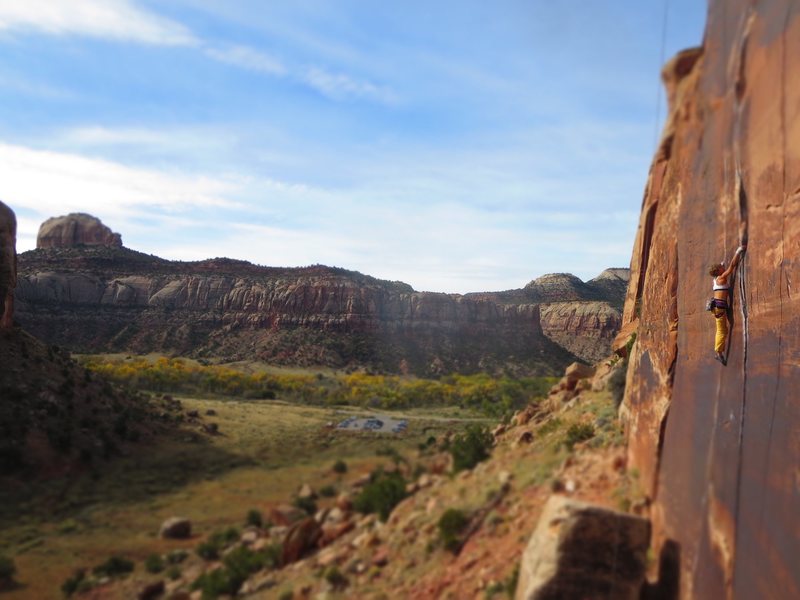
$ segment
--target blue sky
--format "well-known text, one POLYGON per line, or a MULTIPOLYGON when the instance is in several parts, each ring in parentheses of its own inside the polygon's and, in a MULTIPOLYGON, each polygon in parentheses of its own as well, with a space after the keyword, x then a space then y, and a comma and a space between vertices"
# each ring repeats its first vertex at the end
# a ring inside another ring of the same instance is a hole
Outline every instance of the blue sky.
MULTIPOLYGON (((184 261, 224 255, 273 266, 334 265, 409 284, 420 290, 463 292, 517 288, 548 272, 571 272, 586 280, 607 267, 628 265, 654 139, 664 4, 659 0, 512 0, 484 1, 249 0, 0 0, 0 185, 0 199, 18 212, 20 251, 34 247, 38 225, 47 217, 78 211, 93 213, 122 235, 126 247, 184 261)), ((701 42, 706 4, 695 0, 670 0, 665 56, 701 42)))

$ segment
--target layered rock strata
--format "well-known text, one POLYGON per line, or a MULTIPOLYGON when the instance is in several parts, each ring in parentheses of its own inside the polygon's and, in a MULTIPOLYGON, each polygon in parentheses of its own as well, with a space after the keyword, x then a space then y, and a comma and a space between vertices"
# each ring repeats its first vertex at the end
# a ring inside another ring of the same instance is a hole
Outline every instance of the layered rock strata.
POLYGON ((583 283, 578 301, 586 304, 575 317, 551 308, 547 313, 554 315, 543 330, 541 298, 555 296, 527 290, 463 295, 417 292, 404 283, 383 281, 349 271, 319 266, 297 269, 268 268, 222 258, 192 263, 171 262, 123 248, 84 247, 31 251, 21 256, 19 320, 31 331, 46 340, 84 352, 115 351, 149 352, 157 351, 232 359, 260 359, 287 364, 373 367, 396 372, 411 372, 428 375, 453 371, 499 371, 538 374, 558 373, 577 356, 585 357, 608 351, 613 333, 614 304, 620 304, 620 296, 592 282, 583 283), (575 353, 562 345, 566 336, 585 334, 585 341, 575 345, 575 353), (591 309, 600 314, 593 319, 591 309))
POLYGON ((630 464, 639 470, 643 487, 651 500, 655 539, 660 547, 668 542, 679 549, 681 598, 800 598, 800 471, 800 407, 794 390, 800 382, 800 296, 792 292, 800 253, 800 60, 800 4, 791 0, 710 0, 704 47, 682 52, 663 71, 670 103, 670 116, 649 176, 631 266, 631 278, 624 310, 625 337, 637 334, 631 353, 623 411, 627 419, 630 464), (738 243, 748 241, 748 251, 735 277, 727 367, 713 359, 714 321, 703 308, 711 289, 708 264, 729 261, 738 243))

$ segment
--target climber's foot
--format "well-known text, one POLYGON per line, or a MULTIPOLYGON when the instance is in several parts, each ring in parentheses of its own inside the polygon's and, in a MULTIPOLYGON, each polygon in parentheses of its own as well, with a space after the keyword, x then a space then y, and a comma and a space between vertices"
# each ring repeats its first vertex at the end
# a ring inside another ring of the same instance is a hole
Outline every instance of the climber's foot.
POLYGON ((724 365, 728 364, 727 363, 725 356, 721 353, 715 353, 715 359, 724 365))

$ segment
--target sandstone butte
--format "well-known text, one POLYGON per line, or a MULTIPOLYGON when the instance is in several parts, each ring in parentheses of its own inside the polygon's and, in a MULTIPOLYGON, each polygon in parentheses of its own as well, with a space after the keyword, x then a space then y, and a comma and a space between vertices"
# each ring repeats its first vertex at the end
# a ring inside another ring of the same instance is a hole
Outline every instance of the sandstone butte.
POLYGON ((37 248, 57 248, 81 246, 99 246, 122 247, 121 235, 113 232, 97 218, 84 213, 72 213, 64 216, 51 218, 41 224, 37 237, 37 248))
POLYGON ((800 248, 800 3, 790 0, 710 0, 703 47, 679 53, 663 70, 671 112, 649 175, 631 265, 631 279, 625 303, 623 329, 615 346, 622 347, 634 330, 637 336, 631 352, 623 410, 627 422, 629 465, 638 469, 649 497, 657 549, 671 545, 679 550, 681 598, 800 598, 800 352, 800 297, 794 289, 800 248), (749 247, 734 284, 733 325, 727 367, 712 358, 714 322, 703 306, 711 291, 707 265, 730 259, 741 238, 749 247))
POLYGON ((374 367, 393 372, 409 372, 428 375, 454 371, 502 371, 520 374, 557 374, 577 358, 591 363, 607 355, 621 322, 622 303, 628 279, 628 269, 609 269, 588 283, 568 274, 550 274, 534 280, 523 289, 492 293, 452 294, 417 292, 405 283, 380 280, 351 271, 321 266, 294 269, 262 267, 241 261, 221 258, 198 262, 171 262, 119 246, 119 236, 92 216, 75 214, 48 220, 41 227, 37 250, 20 254, 17 317, 23 327, 44 341, 77 351, 176 352, 184 355, 221 357, 233 360, 260 359, 283 364, 374 367))

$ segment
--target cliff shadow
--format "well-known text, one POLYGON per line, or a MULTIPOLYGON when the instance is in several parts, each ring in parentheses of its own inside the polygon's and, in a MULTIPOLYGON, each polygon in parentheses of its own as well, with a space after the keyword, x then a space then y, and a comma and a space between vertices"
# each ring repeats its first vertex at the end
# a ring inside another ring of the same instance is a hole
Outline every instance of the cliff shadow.
POLYGON ((659 556, 658 578, 654 583, 646 582, 640 596, 640 600, 678 600, 680 592, 680 570, 681 566, 680 557, 680 546, 675 540, 669 539, 663 543, 659 556))

